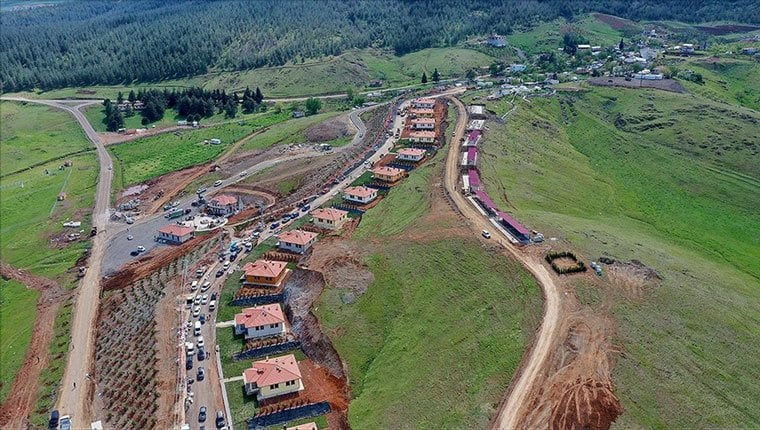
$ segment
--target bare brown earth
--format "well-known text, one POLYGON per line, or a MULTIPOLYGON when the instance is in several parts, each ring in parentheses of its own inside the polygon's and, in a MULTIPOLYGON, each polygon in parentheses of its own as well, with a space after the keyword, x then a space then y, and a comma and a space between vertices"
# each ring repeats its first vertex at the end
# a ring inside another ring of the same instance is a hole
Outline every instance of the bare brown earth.
POLYGON ((41 293, 37 303, 36 314, 32 339, 26 353, 24 361, 13 381, 9 395, 0 408, 0 428, 25 428, 29 425, 27 418, 30 414, 37 396, 40 373, 49 363, 48 348, 54 333, 54 322, 60 306, 74 295, 75 291, 67 291, 50 279, 34 275, 24 270, 15 268, 4 262, 0 262, 0 275, 5 279, 13 279, 41 293))
POLYGON ((699 30, 715 36, 720 36, 733 33, 739 33, 748 32, 760 29, 760 27, 751 25, 722 24, 724 25, 708 26, 695 26, 695 28, 699 30))
POLYGON ((610 15, 598 13, 593 14, 593 16, 600 21, 608 25, 612 28, 616 30, 624 31, 629 30, 636 30, 637 27, 635 23, 629 20, 610 15))
POLYGON ((309 142, 316 143, 329 141, 352 134, 356 133, 356 128, 347 116, 343 115, 323 122, 313 126, 306 130, 306 136, 309 142))
POLYGON ((678 82, 672 79, 652 80, 648 80, 632 79, 628 81, 621 77, 593 77, 588 79, 589 84, 597 86, 608 86, 632 88, 650 88, 679 93, 685 93, 686 89, 678 82))

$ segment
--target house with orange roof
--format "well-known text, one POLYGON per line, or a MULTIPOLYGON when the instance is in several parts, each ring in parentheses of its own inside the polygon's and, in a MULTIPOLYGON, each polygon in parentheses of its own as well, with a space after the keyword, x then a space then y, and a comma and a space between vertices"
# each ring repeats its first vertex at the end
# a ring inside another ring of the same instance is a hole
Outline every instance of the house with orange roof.
POLYGON ((302 230, 290 230, 292 231, 287 231, 277 236, 279 240, 278 248, 283 251, 294 252, 301 254, 304 254, 317 240, 318 234, 316 233, 302 230))
POLYGON ((294 355, 291 354, 283 356, 253 362, 252 367, 243 371, 244 390, 246 395, 255 395, 257 401, 260 401, 292 393, 298 392, 304 389, 301 373, 294 355))
POLYGON ((313 221, 314 225, 321 228, 336 230, 341 228, 348 220, 348 212, 346 211, 334 208, 319 208, 312 211, 313 221))
POLYGON ((433 118, 434 114, 434 110, 432 108, 428 109, 418 108, 412 108, 414 109, 410 109, 409 113, 412 118, 433 118))
POLYGON ((366 204, 371 202, 377 198, 377 191, 376 189, 363 186, 356 186, 354 187, 349 187, 344 190, 344 194, 343 198, 347 201, 353 203, 366 204))
POLYGON ((285 319, 281 306, 277 303, 272 304, 247 308, 243 309, 241 313, 236 314, 234 318, 234 331, 236 335, 243 335, 246 340, 251 339, 258 339, 283 335, 286 333, 285 319))
POLYGON ((158 235, 156 240, 160 242, 174 244, 182 244, 193 238, 195 230, 191 227, 182 226, 175 224, 170 224, 163 227, 158 230, 158 235))
POLYGON ((426 154, 426 150, 419 148, 404 148, 397 151, 396 155, 396 159, 400 161, 404 161, 419 162, 424 158, 426 154))
POLYGON ((424 109, 433 109, 435 105, 436 101, 434 98, 420 98, 413 100, 411 103, 413 108, 424 109))
POLYGON ((434 130, 435 126, 435 120, 432 118, 415 118, 411 120, 411 130, 425 130, 430 131, 434 130))
POLYGON ((286 267, 287 262, 260 259, 246 264, 243 268, 243 274, 241 279, 245 285, 258 286, 279 286, 289 271, 286 267))
POLYGON ((432 131, 412 131, 409 136, 409 141, 415 143, 434 143, 436 134, 432 131))
POLYGON ((207 207, 207 211, 209 214, 221 216, 228 216, 236 213, 239 209, 239 202, 237 198, 233 196, 224 194, 214 196, 211 200, 208 201, 207 207))
POLYGON ((374 179, 390 183, 394 183, 404 178, 406 174, 406 171, 402 169, 386 166, 379 166, 381 167, 376 167, 371 170, 374 179))

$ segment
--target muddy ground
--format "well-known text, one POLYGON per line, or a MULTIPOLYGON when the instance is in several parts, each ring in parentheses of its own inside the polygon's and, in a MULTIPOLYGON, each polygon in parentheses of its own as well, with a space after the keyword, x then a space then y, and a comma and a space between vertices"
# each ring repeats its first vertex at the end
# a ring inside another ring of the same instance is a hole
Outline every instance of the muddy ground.
POLYGON ((33 330, 33 335, 22 365, 13 381, 9 395, 0 408, 0 428, 25 428, 29 425, 28 420, 36 401, 39 388, 39 379, 42 369, 48 366, 50 359, 48 348, 54 333, 54 322, 61 305, 71 306, 71 299, 77 294, 75 290, 67 291, 50 279, 34 275, 24 270, 15 268, 4 262, 0 262, 0 276, 8 280, 12 279, 40 292, 40 296, 37 303, 35 320, 33 330))

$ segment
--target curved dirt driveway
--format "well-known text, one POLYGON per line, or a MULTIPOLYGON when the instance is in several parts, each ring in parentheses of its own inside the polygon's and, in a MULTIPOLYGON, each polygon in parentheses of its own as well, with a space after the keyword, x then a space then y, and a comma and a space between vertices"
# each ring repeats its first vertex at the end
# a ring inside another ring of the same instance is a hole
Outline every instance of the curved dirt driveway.
MULTIPOLYGON (((542 289, 545 301, 545 308, 541 325, 527 359, 525 358, 512 383, 506 397, 502 402, 492 424, 493 429, 513 429, 518 428, 525 411, 529 397, 534 388, 534 382, 542 371, 549 355, 552 351, 559 333, 561 311, 560 292, 551 275, 539 259, 526 255, 508 241, 499 240, 499 242, 511 256, 521 263, 535 277, 542 289)), ((460 142, 466 132, 467 114, 465 106, 458 99, 451 97, 457 109, 457 124, 454 136, 450 144, 444 181, 446 190, 461 213, 470 220, 473 231, 477 234, 482 230, 493 230, 493 225, 472 206, 457 188, 459 174, 460 142)))

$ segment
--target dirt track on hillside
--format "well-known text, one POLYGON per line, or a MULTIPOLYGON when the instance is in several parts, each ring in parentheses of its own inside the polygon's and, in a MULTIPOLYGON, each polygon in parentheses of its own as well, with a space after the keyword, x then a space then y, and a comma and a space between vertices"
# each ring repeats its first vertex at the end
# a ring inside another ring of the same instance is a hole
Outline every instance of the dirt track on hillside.
POLYGON ((25 355, 24 362, 14 378, 9 395, 0 409, 0 428, 26 428, 28 424, 27 418, 31 413, 36 399, 39 386, 38 382, 42 369, 47 367, 50 358, 47 351, 54 333, 54 321, 60 307, 74 292, 65 290, 55 282, 47 278, 36 276, 24 270, 17 269, 3 262, 0 266, 0 274, 3 279, 12 279, 40 292, 36 307, 36 314, 31 341, 25 355))

